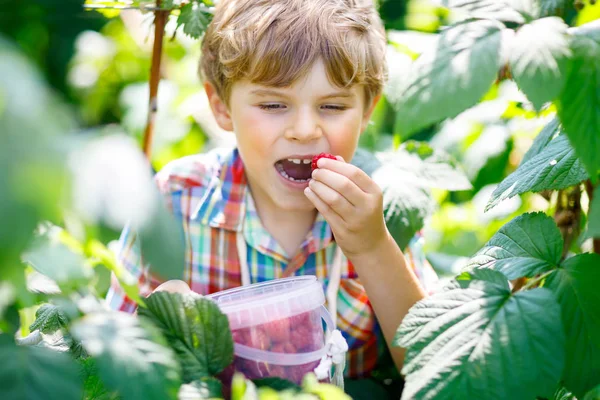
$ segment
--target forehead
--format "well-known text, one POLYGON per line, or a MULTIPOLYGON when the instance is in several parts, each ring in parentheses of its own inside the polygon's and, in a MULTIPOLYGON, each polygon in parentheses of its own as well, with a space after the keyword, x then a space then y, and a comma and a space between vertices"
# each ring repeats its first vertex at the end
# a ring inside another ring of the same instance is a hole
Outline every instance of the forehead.
POLYGON ((247 80, 236 82, 232 85, 232 90, 231 95, 234 96, 236 92, 243 94, 258 96, 264 95, 264 96, 277 94, 291 96, 305 96, 318 98, 323 97, 333 97, 334 93, 338 97, 361 97, 362 90, 359 85, 355 84, 345 87, 338 86, 329 79, 325 65, 320 59, 309 68, 304 76, 297 77, 289 86, 275 86, 269 85, 259 82, 251 82, 247 80))

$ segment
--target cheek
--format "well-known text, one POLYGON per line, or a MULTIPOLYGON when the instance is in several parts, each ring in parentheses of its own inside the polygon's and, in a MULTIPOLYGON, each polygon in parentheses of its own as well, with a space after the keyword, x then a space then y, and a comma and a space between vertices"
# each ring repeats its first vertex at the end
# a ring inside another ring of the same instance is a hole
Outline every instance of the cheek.
POLYGON ((342 156, 347 162, 352 157, 357 146, 360 135, 362 119, 358 116, 353 116, 336 122, 333 127, 328 138, 332 151, 342 156))

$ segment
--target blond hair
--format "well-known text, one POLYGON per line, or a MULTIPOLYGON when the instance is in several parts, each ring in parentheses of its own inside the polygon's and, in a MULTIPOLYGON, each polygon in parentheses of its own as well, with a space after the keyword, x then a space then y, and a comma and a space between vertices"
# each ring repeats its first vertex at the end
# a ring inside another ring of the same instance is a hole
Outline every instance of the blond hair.
POLYGON ((385 56, 386 38, 382 22, 371 0, 220 0, 216 7, 214 17, 206 32, 202 42, 202 55, 199 67, 200 77, 213 85, 218 95, 228 104, 232 83, 241 80, 276 87, 287 87, 308 73, 314 62, 321 57, 324 62, 329 80, 338 87, 348 87, 356 84, 364 86, 366 106, 381 92, 387 75, 385 56))

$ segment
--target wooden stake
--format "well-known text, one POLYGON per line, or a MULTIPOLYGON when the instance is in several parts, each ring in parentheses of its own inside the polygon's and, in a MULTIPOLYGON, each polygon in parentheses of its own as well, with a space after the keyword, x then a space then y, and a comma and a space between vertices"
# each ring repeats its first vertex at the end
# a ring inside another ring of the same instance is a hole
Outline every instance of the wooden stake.
MULTIPOLYGON (((155 29, 150 76, 150 88, 149 105, 147 123, 144 133, 143 140, 143 150, 149 162, 151 159, 152 145, 154 130, 156 116, 158 109, 157 98, 160 75, 162 54, 162 50, 165 27, 170 10, 155 10, 155 29)), ((161 0, 157 0, 156 5, 160 9, 161 0)))

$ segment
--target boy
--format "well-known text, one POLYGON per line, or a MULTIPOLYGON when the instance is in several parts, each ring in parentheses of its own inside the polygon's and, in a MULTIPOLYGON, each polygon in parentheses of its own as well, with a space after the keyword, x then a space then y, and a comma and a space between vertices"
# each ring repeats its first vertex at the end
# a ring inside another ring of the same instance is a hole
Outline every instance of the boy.
MULTIPOLYGON (((404 351, 390 346, 399 325, 410 307, 426 295, 415 271, 427 288, 426 276, 432 273, 415 264, 411 268, 385 226, 380 188, 362 171, 349 163, 381 93, 386 75, 385 59, 386 41, 383 26, 371 2, 364 0, 221 0, 203 40, 200 71, 213 114, 221 128, 236 133, 237 149, 190 156, 171 163, 157 174, 156 180, 174 215, 181 221, 187 245, 183 289, 206 294, 245 284, 294 275, 315 274, 326 290, 329 305, 349 345, 346 375, 350 377, 367 376, 375 367, 378 356, 387 343, 398 371, 402 366, 404 351), (311 173, 310 159, 321 152, 336 154, 336 159, 321 159, 316 170, 311 173)), ((163 283, 150 276, 140 259, 135 235, 126 229, 121 239, 120 259, 139 279, 143 294, 148 294, 163 283)), ((113 308, 133 312, 134 306, 114 280, 107 299, 113 308)), ((179 290, 176 284, 168 282, 166 290, 179 290)))

